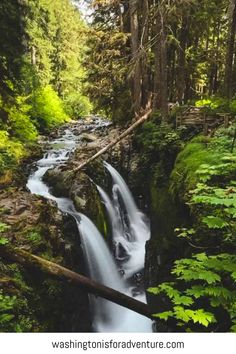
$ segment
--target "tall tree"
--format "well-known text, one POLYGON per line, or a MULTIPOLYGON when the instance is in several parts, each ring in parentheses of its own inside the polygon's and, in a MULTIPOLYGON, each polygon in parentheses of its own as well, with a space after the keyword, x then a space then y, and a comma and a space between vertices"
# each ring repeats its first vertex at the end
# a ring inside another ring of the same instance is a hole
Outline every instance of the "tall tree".
POLYGON ((168 111, 167 99, 168 100, 167 93, 168 95, 167 86, 167 43, 166 20, 166 6, 164 0, 157 3, 155 10, 155 31, 156 43, 154 47, 155 64, 154 69, 154 96, 153 109, 161 109, 164 121, 167 117, 168 111))
POLYGON ((18 84, 19 84, 22 62, 25 49, 24 42, 24 24, 22 18, 22 14, 25 9, 20 0, 1 0, 0 5, 0 16, 1 14, 0 23, 0 91, 0 95, 5 99, 13 94, 13 85, 15 89, 18 84))
POLYGON ((131 84, 132 89, 133 104, 135 113, 139 112, 141 105, 141 72, 140 49, 139 29, 140 30, 138 11, 139 9, 138 0, 129 0, 130 21, 131 35, 131 45, 132 61, 131 84))
POLYGON ((142 80, 142 85, 141 89, 142 99, 141 103, 142 107, 146 107, 147 104, 150 98, 150 77, 149 72, 150 74, 149 63, 149 52, 148 48, 149 34, 149 29, 150 23, 149 25, 150 8, 149 1, 147 0, 143 0, 142 5, 141 11, 142 15, 141 32, 140 46, 141 56, 142 80))
POLYGON ((236 27, 236 0, 230 0, 229 2, 228 19, 229 24, 228 27, 228 33, 227 52, 226 59, 225 72, 224 89, 226 97, 230 99, 232 97, 233 93, 232 91, 233 87, 233 76, 232 78, 233 70, 233 64, 235 59, 234 54, 235 45, 236 27))

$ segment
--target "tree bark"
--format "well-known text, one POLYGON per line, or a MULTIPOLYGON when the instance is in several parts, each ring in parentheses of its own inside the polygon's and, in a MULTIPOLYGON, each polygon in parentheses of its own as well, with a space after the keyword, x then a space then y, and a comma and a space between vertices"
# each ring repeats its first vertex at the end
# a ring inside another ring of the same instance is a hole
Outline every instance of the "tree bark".
POLYGON ((126 130, 121 134, 118 138, 111 142, 106 146, 90 158, 88 159, 77 167, 73 169, 73 172, 77 172, 82 169, 87 165, 109 150, 119 142, 122 140, 131 133, 132 133, 133 130, 145 122, 149 117, 152 111, 150 108, 149 110, 144 113, 139 119, 126 130))
POLYGON ((229 23, 228 38, 227 53, 226 57, 225 76, 225 80, 224 84, 225 90, 225 96, 230 99, 232 98, 233 91, 232 93, 233 80, 232 76, 233 72, 233 62, 235 45, 236 25, 236 0, 230 0, 229 15, 229 23))
POLYGON ((149 84, 150 79, 149 76, 148 55, 148 51, 147 47, 149 34, 149 4, 148 0, 143 0, 142 5, 142 16, 141 45, 142 57, 141 61, 142 75, 142 83, 141 96, 142 98, 141 103, 142 107, 146 107, 147 104, 149 99, 149 91, 150 93, 149 84))
POLYGON ((133 66, 132 70, 131 81, 132 93, 134 112, 137 113, 139 112, 141 105, 141 67, 139 51, 140 47, 139 35, 139 31, 138 8, 138 0, 129 0, 130 21, 131 33, 131 40, 132 62, 133 66))
POLYGON ((167 76, 167 39, 164 9, 163 8, 164 4, 160 4, 157 8, 155 23, 156 33, 157 38, 156 39, 156 44, 154 49, 155 61, 154 86, 154 94, 153 109, 160 109, 162 114, 163 121, 166 121, 168 116, 168 99, 167 76))
POLYGON ((46 273, 56 278, 70 283, 71 284, 78 286, 88 292, 94 294, 92 295, 98 296, 122 306, 138 313, 149 318, 153 318, 153 317, 149 308, 146 304, 136 300, 126 295, 108 287, 100 284, 84 276, 74 272, 66 268, 37 256, 18 248, 13 247, 8 245, 0 245, 0 255, 5 258, 15 261, 26 267, 34 268, 41 271, 46 273))
POLYGON ((181 28, 180 33, 179 41, 178 56, 177 81, 176 79, 177 91, 177 99, 180 104, 183 104, 185 101, 184 92, 185 94, 186 80, 186 52, 188 33, 188 20, 187 16, 183 15, 181 28))

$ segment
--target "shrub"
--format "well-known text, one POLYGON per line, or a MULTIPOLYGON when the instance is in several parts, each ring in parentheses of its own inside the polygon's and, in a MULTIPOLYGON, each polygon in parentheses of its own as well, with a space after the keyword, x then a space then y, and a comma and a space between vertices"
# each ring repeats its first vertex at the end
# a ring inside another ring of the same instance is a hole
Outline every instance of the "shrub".
POLYGON ((209 111, 218 112, 223 112, 221 113, 228 112, 229 110, 229 102, 227 99, 220 97, 212 97, 210 98, 206 98, 195 102, 196 107, 205 107, 209 109, 209 111))
POLYGON ((66 97, 65 102, 66 112, 72 117, 76 118, 80 118, 90 114, 93 108, 91 103, 88 97, 87 97, 75 92, 70 94, 66 97))
POLYGON ((10 140, 9 138, 9 134, 5 131, 0 130, 0 175, 2 175, 7 170, 12 168, 15 164, 19 163, 20 159, 25 155, 25 150, 21 142, 14 140, 10 140))
MULTIPOLYGON (((215 132, 215 137, 211 138, 200 135, 191 140, 179 154, 176 160, 175 166, 171 176, 171 189, 173 193, 182 196, 184 196, 187 191, 195 188, 199 178, 197 171, 203 165, 207 164, 213 166, 218 166, 222 165, 222 159, 224 155, 230 153, 230 149, 232 144, 232 138, 230 135, 231 128, 222 130, 222 127, 215 132)), ((229 170, 225 168, 225 172, 230 176, 234 167, 231 163, 229 170)))
POLYGON ((17 98, 17 105, 14 105, 7 109, 10 128, 9 129, 10 134, 25 143, 30 143, 36 141, 38 134, 37 130, 33 122, 32 122, 28 113, 30 111, 31 107, 30 105, 26 104, 26 98, 20 96, 18 97, 17 98))
POLYGON ((48 131, 54 127, 69 121, 69 116, 65 113, 62 100, 58 97, 57 93, 53 90, 51 86, 46 86, 46 87, 38 89, 32 96, 31 100, 32 104, 31 115, 35 120, 38 127, 41 131, 48 131))

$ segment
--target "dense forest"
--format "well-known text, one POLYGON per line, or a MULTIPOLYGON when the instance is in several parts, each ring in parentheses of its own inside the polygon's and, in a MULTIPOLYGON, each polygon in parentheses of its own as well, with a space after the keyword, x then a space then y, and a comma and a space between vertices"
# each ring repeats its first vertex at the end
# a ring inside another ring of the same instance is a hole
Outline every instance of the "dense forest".
MULTIPOLYGON (((58 211, 52 200, 58 204, 57 197, 70 198, 78 211, 89 216, 105 238, 111 250, 115 247, 109 239, 110 226, 104 205, 98 198, 97 185, 110 189, 103 165, 103 158, 114 165, 126 177, 135 199, 150 221, 151 238, 146 240, 145 269, 139 282, 145 287, 148 306, 156 323, 155 332, 236 332, 236 138, 236 0, 74 0, 1 0, 0 7, 0 299, 0 331, 5 332, 74 332, 93 331, 88 296, 74 286, 53 278, 43 269, 28 269, 29 262, 22 261, 22 250, 87 275, 83 251, 77 244, 77 232, 73 219, 58 211), (69 162, 61 167, 45 165, 46 181, 56 197, 48 196, 48 190, 38 197, 31 196, 26 186, 33 164, 48 148, 48 140, 60 137, 62 129, 73 130, 73 139, 79 135, 78 145, 71 148, 69 162), (101 132, 90 126, 99 118, 104 122, 101 132), (98 152, 105 147, 102 158, 98 152), (122 136, 129 126, 131 130, 122 136), (105 149, 113 141, 111 149, 105 149), (46 147, 41 143, 47 139, 46 147)), ((127 235, 131 223, 127 210, 119 215, 127 235)), ((123 198, 113 187, 112 209, 123 198)), ((117 182, 117 174, 105 163, 105 168, 117 182)), ((125 200, 119 204, 124 209, 125 200)), ((142 219, 138 227, 143 228, 142 219)))

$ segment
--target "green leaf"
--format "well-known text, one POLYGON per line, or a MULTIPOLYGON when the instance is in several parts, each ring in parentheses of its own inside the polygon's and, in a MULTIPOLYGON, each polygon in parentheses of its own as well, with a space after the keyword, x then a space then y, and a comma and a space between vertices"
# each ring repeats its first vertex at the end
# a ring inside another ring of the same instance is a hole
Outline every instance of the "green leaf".
POLYGON ((157 287, 154 288, 153 286, 152 288, 148 288, 147 291, 152 294, 157 295, 161 292, 161 291, 162 290, 157 287))
POLYGON ((0 233, 1 233, 9 229, 10 227, 4 223, 0 223, 0 233))
POLYGON ((154 317, 167 321, 170 316, 173 316, 173 312, 171 311, 165 311, 167 312, 158 313, 153 315, 154 317))
POLYGON ((0 323, 3 323, 1 324, 8 322, 12 320, 15 316, 11 314, 0 314, 0 323))
POLYGON ((199 323, 206 327, 208 327, 209 324, 215 322, 215 318, 213 314, 208 312, 206 312, 202 309, 198 309, 200 310, 196 310, 192 316, 193 322, 195 323, 199 323))
POLYGON ((231 327, 231 332, 236 333, 236 324, 231 327))
POLYGON ((176 318, 177 319, 181 320, 186 323, 190 320, 189 311, 190 311, 192 310, 188 310, 186 311, 183 307, 179 306, 175 306, 174 309, 174 314, 176 318))
POLYGON ((189 306, 193 304, 193 299, 191 297, 187 296, 178 296, 176 297, 175 297, 173 302, 174 302, 175 305, 182 305, 189 306))
POLYGON ((189 289, 186 290, 186 294, 190 295, 196 298, 197 299, 204 295, 205 293, 204 289, 206 289, 203 286, 199 285, 195 285, 193 286, 189 289))
POLYGON ((231 275, 231 277, 234 278, 232 279, 236 281, 236 271, 234 271, 231 275))
POLYGON ((202 219, 203 223, 207 224, 207 226, 211 229, 221 229, 225 227, 229 226, 229 225, 226 221, 219 217, 211 216, 207 216, 202 219))
POLYGON ((0 245, 4 245, 9 243, 9 240, 4 237, 0 237, 0 245))

